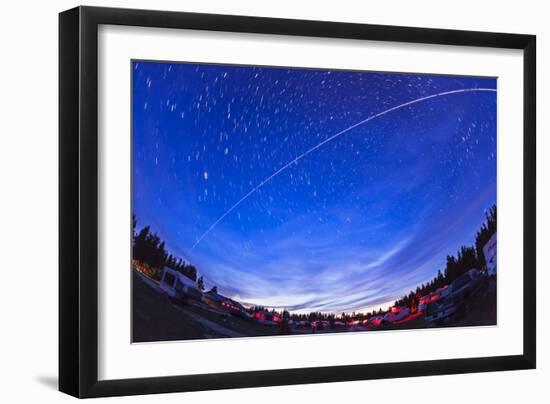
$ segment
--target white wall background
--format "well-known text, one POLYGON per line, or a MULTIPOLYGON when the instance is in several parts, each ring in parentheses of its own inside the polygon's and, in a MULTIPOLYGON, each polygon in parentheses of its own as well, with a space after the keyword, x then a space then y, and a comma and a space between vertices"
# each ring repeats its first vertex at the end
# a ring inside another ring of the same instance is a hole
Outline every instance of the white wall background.
MULTIPOLYGON (((2 60, 0 64, 0 226, 0 266, 2 273, 0 292, 0 401, 8 403, 28 402, 55 403, 68 402, 71 398, 57 392, 57 134, 57 13, 79 3, 64 0, 53 3, 33 1, 5 3, 2 9, 1 38, 2 60)), ((356 2, 345 0, 324 3, 289 0, 264 1, 252 0, 124 1, 90 1, 88 5, 142 8, 311 19, 442 28, 529 33, 538 35, 538 197, 538 369, 533 371, 507 372, 329 384, 118 398, 109 401, 136 403, 174 402, 210 403, 222 400, 226 403, 272 403, 306 401, 330 403, 340 400, 352 401, 379 400, 391 403, 436 399, 447 403, 482 402, 543 402, 548 396, 546 385, 550 377, 550 327, 543 311, 543 297, 550 294, 550 275, 544 269, 550 259, 549 213, 543 208, 550 205, 549 177, 550 161, 545 155, 550 149, 550 140, 544 135, 550 131, 550 120, 544 112, 550 108, 550 97, 544 93, 550 89, 550 79, 543 73, 550 71, 550 29, 544 2, 527 0, 514 2, 463 0, 459 2, 394 0, 385 2, 356 2)))

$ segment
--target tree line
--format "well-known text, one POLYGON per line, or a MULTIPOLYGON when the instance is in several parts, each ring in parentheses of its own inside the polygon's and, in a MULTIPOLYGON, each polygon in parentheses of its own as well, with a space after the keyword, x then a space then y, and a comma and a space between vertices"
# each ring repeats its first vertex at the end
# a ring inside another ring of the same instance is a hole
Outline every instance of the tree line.
POLYGON ((395 302, 395 306, 414 307, 418 307, 420 298, 429 294, 444 286, 449 284, 469 270, 474 268, 483 271, 487 270, 483 249, 489 240, 496 231, 497 227, 497 209, 495 204, 485 214, 485 221, 477 232, 474 245, 469 247, 463 246, 459 248, 456 256, 451 255, 446 257, 446 264, 443 272, 438 270, 436 276, 430 281, 417 287, 418 288, 395 302))
POLYGON ((157 234, 152 232, 149 225, 136 232, 137 222, 136 215, 132 215, 132 254, 133 258, 153 268, 157 269, 157 276, 160 275, 160 270, 166 266, 176 271, 181 273, 198 284, 199 289, 204 290, 204 281, 202 277, 197 278, 198 274, 196 267, 191 264, 186 262, 181 258, 175 256, 167 251, 165 243, 157 234))

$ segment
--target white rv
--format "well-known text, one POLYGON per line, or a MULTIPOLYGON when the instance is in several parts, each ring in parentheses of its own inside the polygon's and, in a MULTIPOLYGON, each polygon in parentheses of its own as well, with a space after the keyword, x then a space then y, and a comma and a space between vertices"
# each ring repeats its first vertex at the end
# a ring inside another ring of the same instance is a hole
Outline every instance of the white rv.
POLYGON ((188 298, 201 299, 202 295, 195 282, 183 274, 165 266, 164 268, 160 284, 160 288, 170 297, 175 299, 182 300, 188 298))
POLYGON ((487 269, 488 275, 496 275, 497 267, 497 243, 496 232, 486 244, 483 248, 483 253, 485 258, 487 269))

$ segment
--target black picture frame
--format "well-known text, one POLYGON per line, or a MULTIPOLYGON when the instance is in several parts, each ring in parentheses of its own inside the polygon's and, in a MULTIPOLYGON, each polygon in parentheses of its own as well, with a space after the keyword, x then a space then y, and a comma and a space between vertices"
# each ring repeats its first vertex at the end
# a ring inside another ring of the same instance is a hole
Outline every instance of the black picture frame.
POLYGON ((237 16, 90 7, 78 7, 59 14, 59 283, 59 390, 80 398, 283 385, 495 371, 535 368, 536 364, 536 140, 536 36, 527 35, 389 26, 237 16), (521 355, 324 367, 305 368, 99 381, 98 376, 98 97, 98 28, 100 24, 285 35, 434 44, 518 49, 523 50, 524 69, 523 110, 524 171, 523 298, 523 351, 521 355))

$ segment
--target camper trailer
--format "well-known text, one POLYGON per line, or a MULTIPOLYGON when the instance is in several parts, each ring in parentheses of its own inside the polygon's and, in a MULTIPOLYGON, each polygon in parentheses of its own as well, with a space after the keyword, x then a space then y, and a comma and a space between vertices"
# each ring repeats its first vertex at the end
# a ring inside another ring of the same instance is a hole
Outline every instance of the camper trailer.
POLYGON ((436 291, 429 294, 420 298, 418 309, 419 312, 425 312, 427 305, 431 302, 438 301, 443 299, 448 296, 449 292, 448 284, 444 286, 439 288, 436 291))
POLYGON ((170 297, 182 301, 190 298, 196 300, 201 300, 202 294, 195 284, 195 282, 183 274, 167 267, 164 267, 160 284, 160 288, 170 297))
POLYGON ((373 316, 368 319, 368 324, 369 324, 374 327, 378 327, 382 325, 383 324, 384 316, 378 315, 377 316, 373 316))
POLYGON ((486 263, 487 271, 488 275, 492 276, 496 276, 497 268, 497 237, 495 233, 486 244, 483 248, 483 252, 486 263))
POLYGON ((238 317, 249 319, 250 317, 245 307, 238 302, 220 294, 216 290, 212 289, 203 294, 202 300, 210 309, 220 313, 229 314, 238 317))
POLYGON ((252 318, 253 318, 259 323, 264 325, 268 325, 272 326, 279 325, 282 321, 281 317, 278 314, 267 311, 257 311, 252 314, 252 318))
POLYGON ((402 320, 409 316, 410 312, 409 308, 399 307, 392 307, 388 313, 383 317, 383 323, 391 323, 402 320))

